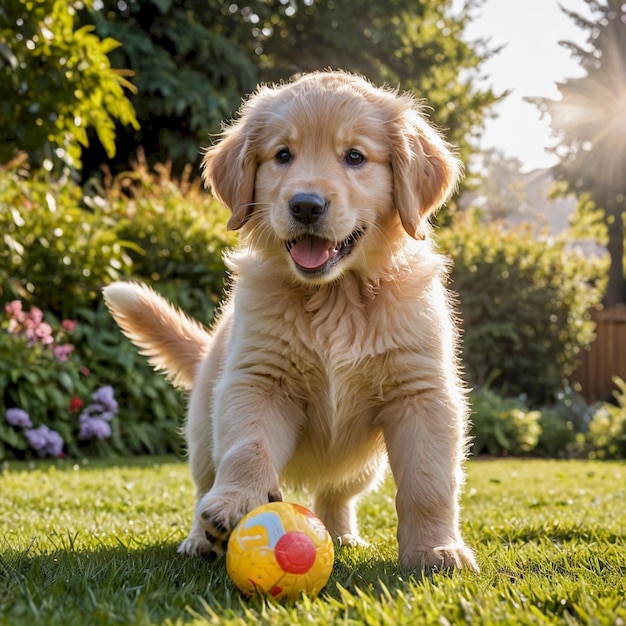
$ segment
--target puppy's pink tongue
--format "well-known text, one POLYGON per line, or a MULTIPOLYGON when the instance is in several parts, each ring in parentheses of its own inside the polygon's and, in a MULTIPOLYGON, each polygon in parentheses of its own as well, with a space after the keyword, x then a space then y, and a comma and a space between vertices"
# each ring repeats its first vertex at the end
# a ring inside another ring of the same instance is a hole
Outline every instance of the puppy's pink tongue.
POLYGON ((333 242, 315 237, 307 237, 294 243, 290 249, 290 253, 294 261, 300 266, 306 269, 314 270, 324 265, 330 258, 336 254, 335 245, 333 242))

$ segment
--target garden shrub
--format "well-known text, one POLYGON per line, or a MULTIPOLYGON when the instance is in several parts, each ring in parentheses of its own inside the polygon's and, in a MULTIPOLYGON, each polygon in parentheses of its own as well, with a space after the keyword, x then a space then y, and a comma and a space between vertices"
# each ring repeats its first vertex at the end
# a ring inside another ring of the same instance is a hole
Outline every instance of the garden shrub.
POLYGON ((131 344, 123 339, 102 304, 96 311, 79 311, 78 320, 64 320, 60 323, 49 314, 44 320, 43 312, 35 306, 25 310, 20 300, 7 303, 0 328, 0 459, 35 456, 72 456, 179 452, 181 448, 180 428, 183 412, 181 397, 162 377, 156 376, 131 344))
POLYGON ((16 455, 28 455, 29 448, 40 455, 60 456, 66 453, 78 454, 79 440, 85 442, 95 438, 110 437, 117 409, 111 388, 105 385, 95 388, 99 381, 91 377, 89 370, 76 355, 72 339, 76 326, 74 320, 52 321, 45 321, 41 310, 35 306, 25 311, 20 300, 7 303, 0 330, 0 415, 4 418, 0 422, 0 458, 16 455), (92 406, 97 403, 102 410, 92 406), (104 397, 106 408, 101 401, 104 397))
POLYGON ((437 239, 442 249, 452 257, 451 288, 459 294, 459 305, 464 332, 462 357, 471 383, 481 386, 497 373, 490 386, 510 396, 526 394, 531 405, 549 402, 563 387, 565 379, 575 371, 580 350, 588 346, 594 337, 594 325, 590 312, 600 301, 605 266, 597 260, 590 260, 568 250, 564 241, 538 238, 528 225, 506 230, 500 223, 481 223, 473 212, 456 215, 451 226, 438 232, 437 239))
POLYGON ((612 378, 618 389, 613 393, 617 404, 605 403, 598 405, 589 425, 586 435, 586 440, 588 455, 592 458, 607 458, 622 459, 626 458, 626 382, 617 376, 612 378))
POLYGON ((541 415, 539 422, 541 433, 538 444, 533 452, 533 456, 540 456, 552 458, 569 458, 579 456, 584 452, 584 434, 587 430, 593 410, 578 393, 576 386, 568 385, 556 395, 553 402, 549 405, 540 407, 541 415))
POLYGON ((119 242, 133 242, 124 249, 130 258, 133 277, 150 283, 189 314, 207 324, 212 320, 215 307, 222 296, 226 277, 223 252, 236 241, 236 235, 226 228, 228 211, 203 190, 198 179, 190 183, 187 171, 180 180, 173 180, 168 166, 157 166, 152 174, 144 163, 138 163, 132 171, 107 181, 99 197, 106 199, 105 212, 116 224, 116 231, 119 242))
POLYGON ((82 360, 89 364, 91 376, 98 380, 106 381, 115 391, 119 406, 120 438, 126 453, 141 453, 162 454, 168 452, 180 453, 182 449, 181 427, 184 421, 185 405, 182 392, 172 386, 163 375, 156 373, 134 346, 122 334, 101 300, 93 309, 80 309, 76 315, 77 325, 75 335, 76 349, 82 360))
POLYGON ((574 426, 574 422, 565 415, 556 407, 549 407, 541 410, 538 422, 540 429, 540 434, 537 446, 533 452, 533 456, 541 456, 551 458, 568 458, 576 455, 578 446, 578 434, 574 426))
POLYGON ((148 282, 193 316, 208 324, 221 295, 226 275, 221 253, 235 237, 226 231, 227 212, 196 184, 172 180, 166 167, 151 175, 143 165, 85 196, 71 180, 54 181, 42 172, 31 174, 22 159, 0 170, 0 228, 5 246, 0 248, 0 305, 10 305, 0 329, 0 458, 38 454, 125 454, 181 451, 180 429, 184 408, 181 394, 155 372, 119 330, 102 302, 101 288, 115 279, 133 279, 148 282), (10 318, 17 299, 25 316, 34 315, 53 341, 44 345, 29 340, 10 318), (111 389, 120 412, 116 419, 84 423, 80 416, 98 417, 93 396, 103 387, 111 389), (88 432, 103 435, 80 439, 88 432), (73 327, 70 337, 64 325, 73 327), (57 435, 63 442, 59 449, 57 435))
POLYGON ((45 172, 40 171, 31 175, 23 158, 14 161, 0 171, 0 225, 4 246, 0 246, 0 297, 4 303, 14 298, 26 299, 61 317, 70 317, 76 308, 98 300, 101 286, 131 272, 131 262, 117 236, 114 217, 101 211, 89 211, 81 206, 82 192, 70 179, 55 180, 45 172))
POLYGON ((23 160, 17 160, 0 170, 0 227, 6 245, 0 248, 0 303, 18 298, 30 301, 60 317, 68 317, 81 307, 93 307, 101 298, 101 288, 114 280, 133 279, 148 282, 167 295, 190 314, 210 323, 216 305, 222 294, 227 273, 221 255, 235 240, 235 234, 226 231, 227 211, 200 187, 200 182, 173 181, 166 167, 161 167, 156 174, 149 172, 145 164, 140 164, 132 171, 108 180, 105 186, 84 195, 79 187, 69 179, 54 180, 44 172, 30 173, 23 160))
POLYGON ((497 456, 513 455, 517 456, 530 453, 537 446, 541 432, 539 421, 541 415, 540 411, 530 411, 520 398, 506 398, 486 387, 472 391, 471 395, 472 417, 471 433, 472 439, 472 451, 473 455, 486 454, 497 456))
MULTIPOLYGON (((0 228, 5 246, 0 247, 0 304, 9 306, 0 329, 0 458, 59 453, 76 455, 181 451, 180 427, 184 411, 182 395, 156 373, 118 329, 102 302, 101 288, 115 279, 133 279, 146 281, 195 318, 209 324, 227 276, 221 255, 236 237, 226 230, 227 212, 200 188, 199 181, 173 180, 166 166, 151 174, 143 163, 121 176, 107 177, 85 195, 70 179, 52 180, 45 172, 30 173, 24 161, 18 159, 0 170, 0 228), (24 326, 27 317, 44 335, 35 341, 24 326), (22 323, 11 319, 24 314, 22 323), (118 411, 112 414, 113 399, 118 411)), ((598 301, 598 267, 566 252, 564 245, 536 242, 525 228, 506 233, 494 225, 480 226, 469 217, 457 217, 450 228, 439 231, 441 246, 455 257, 452 288, 459 290, 465 329, 464 360, 472 381, 481 385, 474 393, 474 453, 570 455, 578 451, 576 433, 586 429, 588 418, 572 397, 563 396, 562 379, 572 370, 578 349, 592 338, 593 327, 586 311, 598 301), (540 404, 548 395, 553 403, 539 412, 526 408, 540 404)), ((604 406, 591 423, 586 446, 598 456, 624 456, 619 407, 604 406)))

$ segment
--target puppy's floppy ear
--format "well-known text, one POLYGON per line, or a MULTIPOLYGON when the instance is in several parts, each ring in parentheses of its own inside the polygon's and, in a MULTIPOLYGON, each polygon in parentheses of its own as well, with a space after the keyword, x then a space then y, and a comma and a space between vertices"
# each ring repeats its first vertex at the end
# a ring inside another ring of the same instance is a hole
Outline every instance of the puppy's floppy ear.
POLYGON ((462 165, 439 134, 412 105, 396 121, 396 129, 392 137, 392 153, 391 157, 394 183, 394 199, 403 227, 410 236, 416 239, 424 239, 426 231, 424 221, 443 204, 455 189, 462 171, 462 165))
POLYGON ((203 162, 203 176, 206 184, 211 186, 213 195, 223 204, 233 212, 227 224, 228 230, 236 230, 242 227, 252 212, 254 199, 254 191, 257 163, 254 138, 250 136, 248 129, 250 125, 244 116, 225 130, 220 141, 215 145, 207 150, 203 162))

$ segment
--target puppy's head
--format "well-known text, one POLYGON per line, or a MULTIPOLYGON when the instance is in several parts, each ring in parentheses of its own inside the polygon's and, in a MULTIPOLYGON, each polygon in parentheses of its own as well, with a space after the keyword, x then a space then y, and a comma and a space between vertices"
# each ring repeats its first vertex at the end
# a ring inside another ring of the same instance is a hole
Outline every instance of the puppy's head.
POLYGON ((203 172, 216 197, 232 211, 228 229, 244 228, 249 240, 264 254, 282 257, 293 275, 304 282, 316 284, 337 280, 348 269, 372 272, 373 258, 383 249, 393 250, 403 231, 415 239, 425 238, 428 217, 444 203, 457 183, 461 166, 437 131, 430 126, 411 97, 375 87, 363 79, 340 71, 309 74, 291 83, 276 87, 262 87, 243 104, 238 120, 225 130, 220 141, 206 152, 203 172))

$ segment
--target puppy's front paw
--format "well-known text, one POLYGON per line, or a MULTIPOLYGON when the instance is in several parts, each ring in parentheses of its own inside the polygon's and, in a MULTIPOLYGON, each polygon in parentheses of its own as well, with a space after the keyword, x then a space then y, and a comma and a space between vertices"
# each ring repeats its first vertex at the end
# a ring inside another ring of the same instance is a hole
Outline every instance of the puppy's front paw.
POLYGON ((338 537, 339 546, 344 547, 346 546, 351 547, 360 547, 367 548, 371 545, 367 541, 363 540, 360 536, 349 533, 347 533, 338 537))
POLYGON ((436 547, 419 547, 405 551, 400 556, 401 564, 408 569, 423 571, 436 570, 451 570, 456 568, 460 569, 465 568, 478 572, 479 570, 473 553, 463 542, 436 547))
POLYGON ((257 507, 270 502, 282 500, 282 496, 279 488, 273 489, 266 493, 260 494, 251 491, 245 492, 240 490, 232 491, 214 488, 198 502, 197 511, 197 519, 205 534, 205 538, 209 545, 210 551, 216 554, 221 554, 225 552, 230 534, 241 518, 250 511, 257 507))
POLYGON ((190 556, 211 556, 213 553, 212 547, 205 535, 204 531, 198 529, 194 529, 178 548, 178 553, 182 554, 186 554, 190 556))

